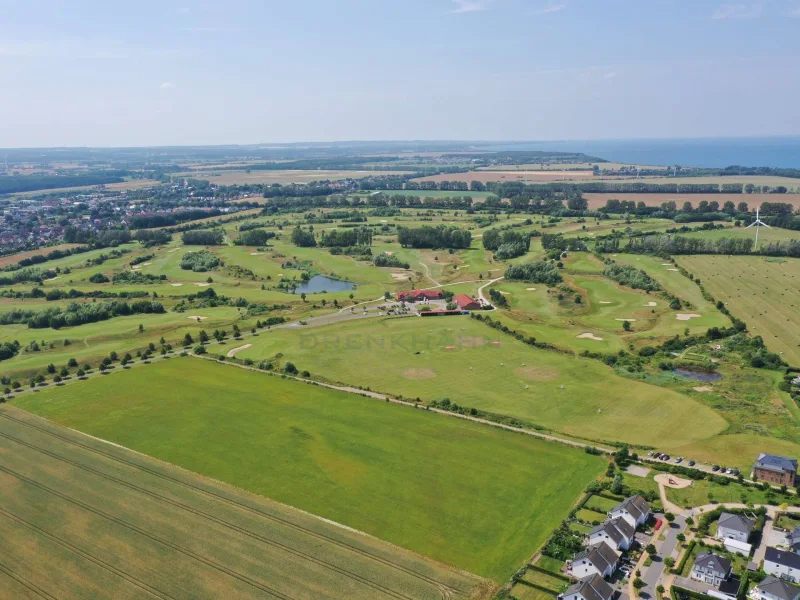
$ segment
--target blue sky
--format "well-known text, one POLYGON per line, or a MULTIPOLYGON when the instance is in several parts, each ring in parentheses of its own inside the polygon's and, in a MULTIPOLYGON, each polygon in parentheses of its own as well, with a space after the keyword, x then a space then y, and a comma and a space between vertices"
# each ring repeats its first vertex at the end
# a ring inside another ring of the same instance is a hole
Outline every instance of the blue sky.
POLYGON ((114 2, 87 0, 49 1, 5 2, 0 21, 0 70, 4 84, 0 96, 0 146, 209 144, 308 141, 406 139, 489 139, 540 140, 800 134, 800 0, 771 0, 724 3, 707 0, 301 0, 246 2, 114 2))

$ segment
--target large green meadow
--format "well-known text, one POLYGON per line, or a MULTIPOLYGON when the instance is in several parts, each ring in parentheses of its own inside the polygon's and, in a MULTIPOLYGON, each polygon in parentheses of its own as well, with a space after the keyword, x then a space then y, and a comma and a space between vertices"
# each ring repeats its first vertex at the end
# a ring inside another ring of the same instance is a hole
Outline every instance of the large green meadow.
POLYGON ((604 469, 605 460, 566 446, 417 409, 405 407, 192 358, 176 358, 21 397, 14 404, 53 421, 366 532, 403 547, 501 582, 532 554, 567 513, 583 488, 604 469))
POLYGON ((304 330, 272 330, 251 341, 252 345, 236 357, 264 360, 288 361, 326 379, 427 401, 448 398, 463 406, 516 417, 530 423, 586 439, 621 441, 649 445, 656 440, 675 445, 710 438, 727 427, 724 419, 703 404, 671 390, 621 377, 601 362, 552 351, 533 348, 468 317, 424 318, 409 317, 344 323, 304 330))

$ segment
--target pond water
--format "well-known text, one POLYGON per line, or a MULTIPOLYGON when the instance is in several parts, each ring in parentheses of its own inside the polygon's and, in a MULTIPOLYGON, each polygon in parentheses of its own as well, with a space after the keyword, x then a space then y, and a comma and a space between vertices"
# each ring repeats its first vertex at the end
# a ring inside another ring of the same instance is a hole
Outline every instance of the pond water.
POLYGON ((721 374, 712 372, 696 371, 685 369, 674 369, 672 372, 682 377, 703 382, 711 382, 719 380, 722 376, 721 374))
POLYGON ((351 290, 357 288, 354 283, 342 280, 333 279, 323 275, 315 275, 309 279, 309 281, 300 283, 294 291, 295 294, 305 293, 336 292, 351 290))

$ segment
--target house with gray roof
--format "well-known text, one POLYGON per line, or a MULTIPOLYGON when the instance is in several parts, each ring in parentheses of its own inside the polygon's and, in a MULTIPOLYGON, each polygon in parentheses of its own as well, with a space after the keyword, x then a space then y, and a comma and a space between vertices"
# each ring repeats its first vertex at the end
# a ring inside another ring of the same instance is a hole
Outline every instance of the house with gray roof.
POLYGON ((614 589, 599 575, 596 574, 583 579, 569 588, 562 594, 558 596, 559 600, 610 600, 614 594, 614 589))
POLYGON ((621 517, 625 519, 635 528, 645 523, 649 517, 650 513, 650 505, 641 495, 635 495, 627 498, 611 510, 608 514, 611 519, 621 517))
POLYGON ((800 582, 800 554, 785 550, 781 550, 774 547, 767 547, 764 560, 764 571, 768 574, 794 582, 800 582))
POLYGON ((793 529, 787 534, 787 545, 796 553, 800 554, 800 526, 798 526, 793 529))
POLYGON ((715 587, 718 587, 731 576, 732 568, 730 559, 711 553, 702 553, 697 556, 691 572, 691 579, 706 583, 715 587))
POLYGON ((771 575, 769 575, 760 583, 754 587, 748 595, 751 600, 796 600, 800 599, 800 588, 786 581, 771 575))
POLYGON ((778 485, 785 485, 788 487, 794 487, 798 468, 798 460, 766 453, 760 453, 753 468, 753 476, 759 480, 778 485))
POLYGON ((722 540, 729 539, 733 539, 740 542, 747 543, 756 521, 737 514, 723 512, 720 516, 718 522, 717 538, 722 540))
POLYGON ((606 543, 600 543, 586 549, 575 555, 568 565, 569 572, 575 577, 581 579, 597 574, 603 577, 608 577, 612 575, 616 569, 619 562, 619 557, 606 543))
POLYGON ((625 519, 621 517, 607 520, 603 523, 595 527, 587 534, 586 539, 588 545, 592 545, 604 543, 610 546, 612 550, 616 551, 629 549, 634 540, 635 534, 635 528, 625 519))

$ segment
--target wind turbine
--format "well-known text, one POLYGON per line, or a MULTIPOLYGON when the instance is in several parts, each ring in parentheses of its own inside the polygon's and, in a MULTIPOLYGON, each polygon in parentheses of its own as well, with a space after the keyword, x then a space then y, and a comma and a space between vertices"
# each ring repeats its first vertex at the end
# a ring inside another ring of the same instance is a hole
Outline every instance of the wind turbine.
POLYGON ((756 234, 754 250, 758 248, 758 239, 760 226, 764 226, 768 228, 772 228, 768 225, 759 219, 759 209, 757 206, 756 211, 756 220, 746 228, 749 228, 755 226, 756 228, 756 234))

